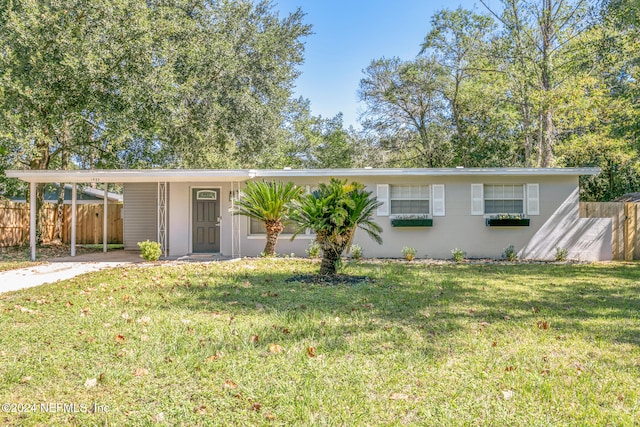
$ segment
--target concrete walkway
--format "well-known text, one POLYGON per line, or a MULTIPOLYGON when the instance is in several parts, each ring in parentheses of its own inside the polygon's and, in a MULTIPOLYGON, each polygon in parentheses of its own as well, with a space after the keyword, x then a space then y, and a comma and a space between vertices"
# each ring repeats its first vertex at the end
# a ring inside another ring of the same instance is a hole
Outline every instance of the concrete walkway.
POLYGON ((0 293, 28 288, 71 278, 81 274, 135 263, 143 261, 140 257, 139 252, 117 250, 105 253, 94 253, 71 257, 53 259, 44 264, 26 268, 0 272, 0 293))

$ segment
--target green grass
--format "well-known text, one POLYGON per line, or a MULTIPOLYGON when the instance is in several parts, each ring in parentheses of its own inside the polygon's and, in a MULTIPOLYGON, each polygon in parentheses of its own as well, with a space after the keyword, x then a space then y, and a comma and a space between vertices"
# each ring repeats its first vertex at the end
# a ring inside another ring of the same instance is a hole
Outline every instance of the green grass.
POLYGON ((427 264, 395 262, 364 262, 345 266, 347 274, 368 276, 370 280, 354 284, 329 285, 286 281, 291 276, 315 272, 319 265, 314 261, 269 259, 225 263, 166 265, 109 270, 46 286, 0 295, 0 403, 36 404, 37 411, 23 414, 0 412, 0 425, 20 426, 39 425, 344 425, 631 426, 640 423, 640 265, 633 263, 574 265, 427 264), (45 413, 39 404, 107 405, 108 412, 45 413), (84 385, 91 378, 98 381, 92 388, 84 385))

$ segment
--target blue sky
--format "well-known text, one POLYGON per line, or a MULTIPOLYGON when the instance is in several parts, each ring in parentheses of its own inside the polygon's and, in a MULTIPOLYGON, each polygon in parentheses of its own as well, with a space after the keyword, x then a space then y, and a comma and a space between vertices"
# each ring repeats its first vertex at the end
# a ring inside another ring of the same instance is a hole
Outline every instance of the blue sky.
POLYGON ((300 7, 306 14, 304 22, 312 25, 314 34, 306 38, 305 61, 301 68, 302 74, 296 82, 295 95, 310 99, 312 114, 333 117, 339 112, 343 112, 345 128, 351 125, 357 128, 358 113, 362 107, 358 107, 357 94, 360 80, 363 76, 362 70, 366 68, 373 59, 396 56, 405 59, 412 59, 418 54, 422 42, 430 27, 430 19, 434 12, 445 8, 454 9, 459 6, 485 13, 484 7, 476 0, 318 0, 274 0, 275 8, 283 16, 300 7))

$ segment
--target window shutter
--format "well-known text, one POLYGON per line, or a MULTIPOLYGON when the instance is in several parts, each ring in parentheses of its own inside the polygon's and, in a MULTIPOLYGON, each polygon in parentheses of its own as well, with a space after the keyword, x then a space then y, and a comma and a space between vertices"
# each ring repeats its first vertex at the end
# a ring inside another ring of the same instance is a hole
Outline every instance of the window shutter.
POLYGON ((484 215, 484 203, 483 188, 483 184, 471 184, 471 215, 484 215))
POLYGON ((527 190, 527 215, 540 215, 539 200, 539 184, 526 184, 527 190))
POLYGON ((433 195, 432 200, 433 211, 432 216, 445 216, 445 184, 435 184, 431 186, 433 195))
POLYGON ((383 202, 377 209, 377 216, 389 216, 389 184, 377 184, 377 198, 378 202, 383 202))

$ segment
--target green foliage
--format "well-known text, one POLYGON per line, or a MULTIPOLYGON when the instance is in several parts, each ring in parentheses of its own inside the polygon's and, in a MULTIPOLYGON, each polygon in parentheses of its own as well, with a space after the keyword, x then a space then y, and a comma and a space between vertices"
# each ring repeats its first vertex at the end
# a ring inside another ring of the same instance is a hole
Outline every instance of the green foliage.
POLYGON ((189 167, 254 165, 269 148, 271 142, 284 136, 282 127, 298 66, 303 60, 303 38, 310 33, 310 27, 303 24, 301 10, 280 18, 270 1, 191 1, 170 0, 159 5, 141 0, 116 0, 104 2, 19 2, 0 0, 0 127, 0 153, 7 151, 14 167, 19 163, 33 169, 46 169, 59 166, 61 157, 71 156, 80 167, 147 167, 159 164, 189 167))
POLYGON ((290 103, 290 110, 287 120, 287 127, 288 134, 282 143, 275 147, 276 158, 272 159, 277 167, 287 166, 297 168, 348 168, 355 164, 358 153, 357 138, 353 131, 344 130, 343 119, 341 112, 332 118, 325 118, 311 115, 309 101, 301 98, 290 103))
POLYGON ((249 181, 243 191, 240 199, 235 202, 234 207, 233 214, 246 216, 263 222, 266 230, 266 242, 263 254, 268 257, 275 255, 275 249, 278 237, 283 230, 289 214, 292 202, 299 198, 304 189, 291 182, 286 183, 282 182, 249 181))
POLYGON ((356 244, 352 244, 349 249, 350 255, 351 253, 351 258, 355 260, 359 260, 362 259, 364 251, 362 247, 360 245, 356 244))
POLYGON ((366 191, 362 184, 355 182, 350 183, 332 178, 328 184, 322 182, 315 192, 302 197, 299 201, 295 201, 290 217, 296 224, 297 230, 292 238, 310 228, 316 235, 316 240, 322 249, 323 257, 320 271, 321 275, 334 275, 343 252, 350 245, 355 233, 358 228, 364 231, 379 244, 383 241, 380 236, 382 229, 373 219, 375 211, 381 204, 373 197, 371 192, 366 191))
POLYGON ((401 251, 406 260, 411 261, 413 261, 417 252, 415 248, 404 246, 401 251))
POLYGON ((640 22, 637 2, 626 0, 609 0, 604 2, 504 0, 494 10, 489 2, 481 2, 492 13, 483 15, 464 9, 437 11, 431 19, 431 29, 426 36, 418 60, 401 61, 397 58, 373 60, 361 79, 359 96, 366 106, 362 121, 368 146, 376 150, 375 164, 390 166, 546 167, 551 166, 566 167, 599 166, 603 172, 598 176, 581 178, 583 200, 606 201, 637 189, 640 184, 640 110, 635 107, 640 96, 640 22))
POLYGON ((320 253, 321 249, 320 245, 314 240, 314 242, 313 240, 305 251, 309 258, 313 259, 318 258, 320 257, 320 253))
POLYGON ((414 61, 403 61, 397 58, 375 60, 364 70, 365 76, 360 82, 359 97, 367 106, 363 116, 363 128, 376 133, 380 147, 388 154, 385 163, 391 166, 397 165, 408 166, 439 167, 451 164, 451 155, 450 140, 447 136, 447 102, 442 89, 448 85, 446 69, 431 58, 420 58, 414 61))
POLYGON ((466 252, 458 248, 454 248, 456 249, 452 249, 452 257, 453 261, 458 262, 460 262, 464 260, 466 256, 466 252))
POLYGON ((161 247, 160 243, 153 241, 147 240, 142 242, 138 242, 137 244, 141 251, 141 257, 148 261, 157 261, 160 257, 162 253, 161 247))
POLYGON ((514 247, 514 245, 510 245, 504 249, 502 254, 502 258, 507 260, 510 261, 516 261, 518 258, 517 252, 514 247))
POLYGON ((569 252, 567 248, 556 247, 555 258, 556 261, 566 261, 568 257, 569 252))

